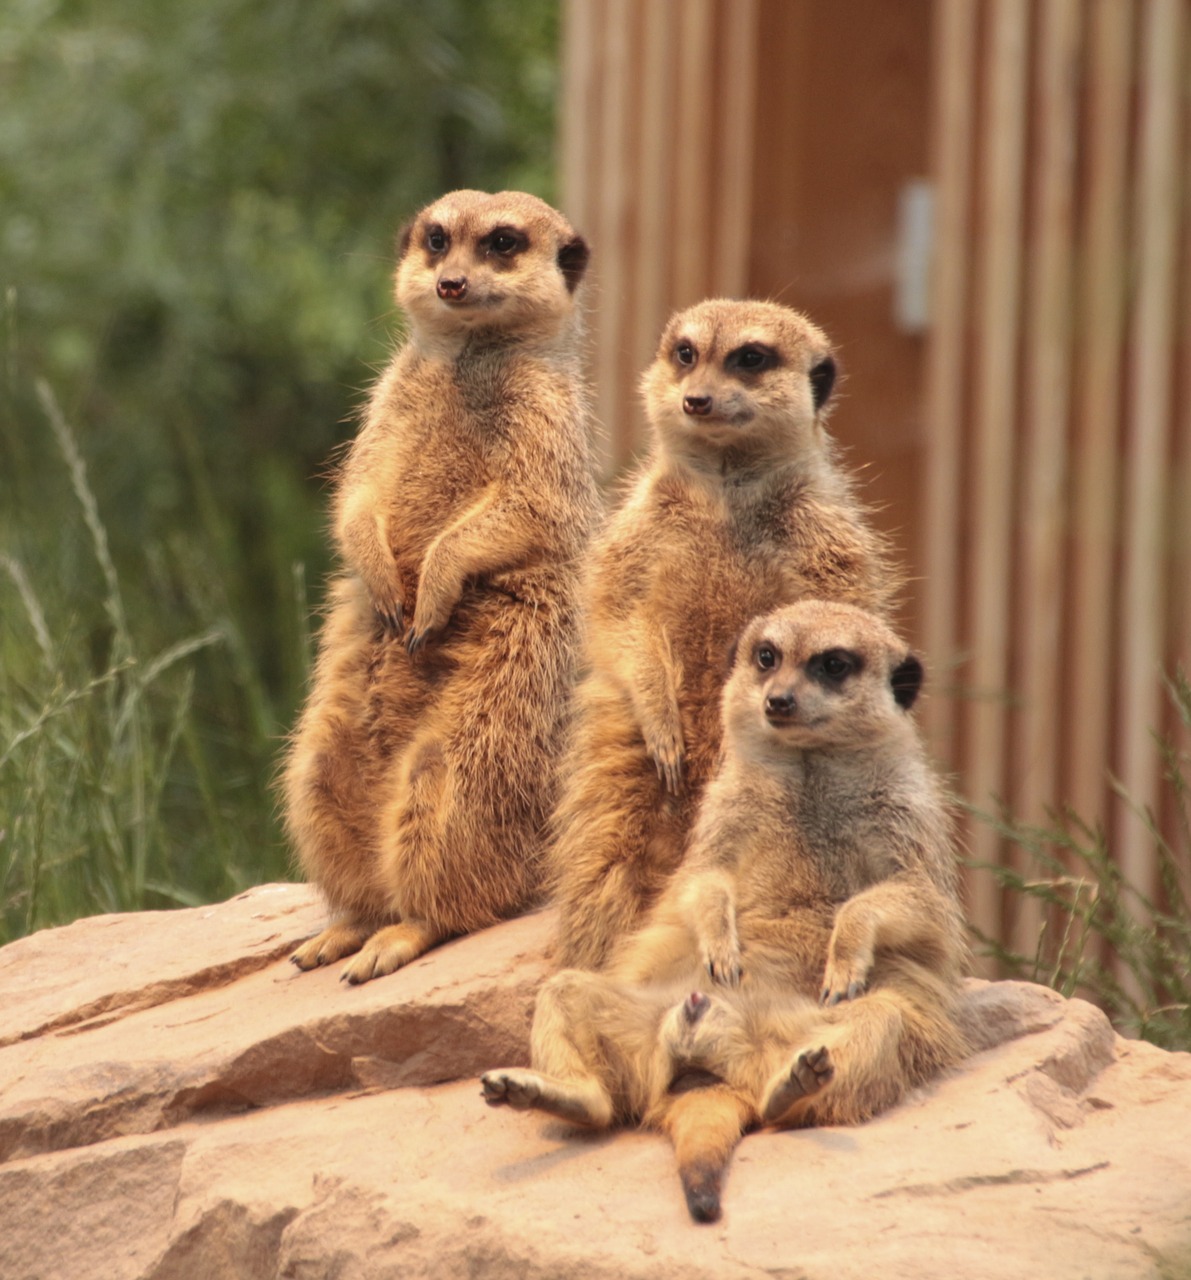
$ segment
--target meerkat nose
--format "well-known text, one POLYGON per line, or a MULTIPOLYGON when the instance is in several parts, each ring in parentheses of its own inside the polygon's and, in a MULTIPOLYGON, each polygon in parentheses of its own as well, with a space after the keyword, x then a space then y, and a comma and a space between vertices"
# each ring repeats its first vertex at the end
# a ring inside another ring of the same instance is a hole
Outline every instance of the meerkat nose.
POLYGON ((796 709, 796 702, 793 694, 788 692, 781 694, 769 694, 765 700, 765 714, 770 721, 788 720, 792 717, 796 709))
POLYGON ((443 299, 450 301, 457 301, 463 299, 467 292, 468 282, 466 276, 452 279, 440 279, 436 285, 438 296, 443 299))
POLYGON ((694 416, 706 416, 711 413, 713 401, 711 396, 698 396, 688 395, 683 397, 683 409, 686 414, 694 416))
POLYGON ((697 991, 691 993, 684 1003, 684 1015, 689 1023, 694 1024, 703 1016, 710 1004, 710 997, 697 991))

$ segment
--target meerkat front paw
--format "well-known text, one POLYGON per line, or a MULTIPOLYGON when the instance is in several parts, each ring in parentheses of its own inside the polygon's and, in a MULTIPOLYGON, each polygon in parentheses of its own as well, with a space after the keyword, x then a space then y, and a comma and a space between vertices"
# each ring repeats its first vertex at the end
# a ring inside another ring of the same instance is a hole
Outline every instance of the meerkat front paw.
POLYGON ((825 1006, 833 1006, 846 1000, 854 1000, 866 992, 873 961, 872 954, 847 957, 829 956, 819 1003, 825 1006))
POLYGON ((802 1050, 787 1070, 779 1074, 768 1087, 761 1109, 762 1122, 768 1124, 776 1123, 783 1119, 795 1104, 814 1096, 828 1085, 834 1076, 834 1066, 828 1049, 824 1045, 816 1049, 802 1050))
POLYGON ((703 945, 703 962, 711 979, 722 986, 739 987, 743 971, 741 952, 738 939, 734 936, 703 945))
POLYGON ((647 750, 656 767, 659 779, 670 794, 677 795, 682 786, 684 755, 684 743, 681 729, 674 728, 646 730, 644 735, 647 750))
POLYGON ((507 1105, 516 1110, 528 1110, 534 1108, 541 1099, 543 1079, 534 1072, 522 1069, 501 1069, 487 1072, 481 1077, 482 1097, 489 1106, 507 1105))
POLYGON ((445 628, 459 596, 439 586, 431 573, 424 571, 419 586, 411 623, 405 637, 406 650, 413 655, 423 648, 431 637, 445 628))
POLYGON ((373 594, 372 600, 374 610, 382 625, 386 636, 391 639, 399 638, 405 633, 405 612, 404 603, 398 591, 394 589, 381 595, 373 594))

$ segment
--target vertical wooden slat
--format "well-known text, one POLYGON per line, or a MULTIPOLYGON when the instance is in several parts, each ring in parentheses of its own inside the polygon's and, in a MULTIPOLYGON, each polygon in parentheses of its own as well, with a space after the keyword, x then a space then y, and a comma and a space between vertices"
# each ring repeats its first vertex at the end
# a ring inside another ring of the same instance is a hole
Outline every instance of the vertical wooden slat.
POLYGON ((629 35, 631 0, 605 0, 604 22, 599 36, 604 45, 603 67, 604 95, 598 198, 599 255, 596 276, 598 282, 597 359, 600 376, 596 385, 597 410, 607 441, 602 460, 605 477, 613 475, 623 459, 631 423, 625 412, 625 385, 627 374, 623 314, 628 302, 625 289, 631 273, 632 256, 627 224, 629 191, 630 65, 629 35))
POLYGON ((977 10, 970 0, 940 0, 935 9, 933 33, 932 177, 935 189, 935 243, 931 287, 931 332, 926 354, 925 408, 926 514, 920 560, 926 571, 923 628, 926 652, 937 674, 932 696, 925 701, 924 724, 936 753, 953 759, 954 702, 946 686, 953 682, 958 643, 956 605, 959 577, 959 515, 961 503, 964 389, 967 351, 968 246, 971 214, 971 138, 974 108, 972 86, 975 80, 977 10))
POLYGON ((640 233, 639 250, 633 267, 636 303, 631 347, 636 368, 642 368, 652 354, 662 326, 668 313, 672 251, 669 231, 673 210, 673 192, 669 169, 664 160, 671 150, 674 134, 674 103, 676 68, 674 32, 679 19, 678 0, 653 0, 643 7, 643 75, 641 116, 639 123, 642 144, 636 186, 640 233))
MULTIPOLYGON (((982 113, 981 172, 982 232, 978 249, 979 280, 975 377, 973 490, 970 495, 974 539, 968 636, 974 652, 970 666, 973 696, 965 715, 964 756, 969 797, 979 808, 988 808, 1004 795, 1010 602, 1018 334, 1022 231, 1022 198, 1025 126, 1028 11, 1025 0, 998 0, 991 6, 986 90, 982 113)), ((977 927, 994 936, 1000 933, 999 895, 987 876, 973 881, 972 914, 977 927)), ((985 823, 974 824, 969 842, 976 861, 997 862, 1000 852, 996 835, 985 823)))
POLYGON ((1079 319, 1073 441, 1073 492, 1070 615, 1073 619, 1066 704, 1064 709, 1066 773, 1063 798, 1087 822, 1105 821, 1112 675, 1114 560, 1118 537, 1118 433, 1125 298, 1130 75, 1132 62, 1134 11, 1132 0, 1095 0, 1089 12, 1089 63, 1087 77, 1086 176, 1082 196, 1085 218, 1080 242, 1079 319))
MULTIPOLYGON (((1122 713, 1118 776, 1133 805, 1155 806, 1160 772, 1152 737, 1162 718, 1161 676, 1164 651, 1165 572, 1170 563, 1164 533, 1172 387, 1177 220, 1180 172, 1180 113, 1183 0, 1148 0, 1142 10, 1140 150, 1135 203, 1137 289, 1130 334, 1131 382, 1126 436, 1125 553, 1122 574, 1120 655, 1116 693, 1122 713)), ((1151 893, 1155 887, 1152 843, 1126 805, 1118 805, 1114 828, 1117 861, 1129 882, 1151 893)))
POLYGON ((596 163, 596 130, 591 126, 598 117, 598 89, 599 85, 597 7, 591 0, 564 0, 561 17, 562 29, 562 95, 558 134, 560 185, 559 206, 575 224, 589 236, 594 234, 591 224, 593 205, 591 179, 596 163))
POLYGON ((719 78, 721 90, 719 161, 715 178, 714 270, 709 289, 722 296, 740 296, 746 293, 753 166, 752 136, 754 127, 758 22, 758 0, 720 0, 722 44, 719 78))
MULTIPOLYGON (((1030 226, 1025 318, 1026 345, 1021 530, 1021 587, 1012 611, 1017 627, 1015 671, 1021 704, 1014 723, 1011 788, 1012 801, 1017 819, 1040 824, 1056 798, 1061 690, 1062 594, 1066 515, 1066 445, 1069 396, 1070 298, 1080 17, 1079 0, 1048 0, 1039 11, 1035 137, 1031 152, 1033 207, 1030 226)), ((1026 898, 1016 904, 1015 949, 1033 955, 1042 916, 1037 900, 1026 898)))
POLYGON ((689 305, 706 295, 710 282, 708 262, 712 222, 710 194, 712 188, 711 159, 713 128, 713 86, 710 74, 713 56, 714 13, 713 0, 683 0, 677 31, 679 51, 678 95, 671 131, 677 147, 673 219, 674 253, 673 303, 677 307, 689 305))

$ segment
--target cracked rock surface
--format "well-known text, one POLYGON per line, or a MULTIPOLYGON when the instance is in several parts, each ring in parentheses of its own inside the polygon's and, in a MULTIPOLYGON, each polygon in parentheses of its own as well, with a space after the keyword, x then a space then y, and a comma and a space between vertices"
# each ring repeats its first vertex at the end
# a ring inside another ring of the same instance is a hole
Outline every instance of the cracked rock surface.
POLYGON ((654 1133, 577 1134, 556 1121, 484 1107, 475 1076, 490 1066, 526 1064, 533 995, 548 969, 549 914, 532 915, 442 947, 395 975, 354 988, 338 982, 339 966, 302 975, 286 961, 294 946, 325 923, 318 897, 307 886, 268 885, 211 908, 88 919, 0 948, 0 1278, 10 1280, 255 1280, 385 1280, 412 1277, 552 1278, 775 1277, 785 1280, 1020 1280, 1191 1276, 1191 1058, 1120 1038, 1092 1006, 1026 983, 968 983, 965 1014, 979 1052, 958 1070, 864 1127, 749 1135, 740 1145, 726 1180, 723 1221, 699 1227, 688 1218, 668 1145, 654 1133))

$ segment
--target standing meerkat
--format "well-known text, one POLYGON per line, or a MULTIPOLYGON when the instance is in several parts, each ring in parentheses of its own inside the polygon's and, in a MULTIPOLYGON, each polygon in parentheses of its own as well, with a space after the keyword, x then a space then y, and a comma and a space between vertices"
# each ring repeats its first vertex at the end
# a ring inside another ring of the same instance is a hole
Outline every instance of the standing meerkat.
POLYGON ((341 975, 353 984, 393 971, 448 936, 472 931, 525 908, 537 895, 564 710, 574 673, 579 565, 598 511, 575 294, 589 260, 587 246, 558 212, 527 193, 456 191, 420 211, 401 239, 394 291, 410 331, 373 391, 364 423, 336 477, 332 525, 344 571, 333 583, 311 693, 290 744, 283 778, 286 825, 303 870, 322 890, 335 917, 330 927, 298 949, 292 960, 305 970, 359 951, 341 975))
POLYGON ((621 946, 605 973, 562 972, 543 988, 533 1024, 533 1071, 509 1069, 484 1075, 484 1094, 489 1103, 533 1107, 590 1126, 640 1119, 672 1137, 691 1214, 701 1221, 718 1218, 721 1177, 740 1134, 759 1123, 789 1127, 860 1122, 892 1104, 968 1051, 954 1008, 967 955, 947 804, 908 713, 921 685, 922 665, 878 618, 852 606, 809 600, 756 619, 743 634, 723 697, 723 759, 704 795, 687 859, 638 933, 621 946), (711 977, 711 995, 698 990, 711 977))
POLYGON ((676 314, 669 322, 641 387, 655 439, 655 450, 592 552, 587 589, 587 674, 577 692, 575 729, 565 762, 550 862, 554 896, 560 907, 559 960, 563 967, 599 968, 616 942, 633 931, 681 859, 698 799, 715 763, 720 737, 718 706, 730 645, 748 620, 765 609, 809 596, 837 598, 883 611, 900 583, 884 539, 871 528, 823 424, 836 373, 827 337, 801 314, 773 303, 709 300, 676 314))

